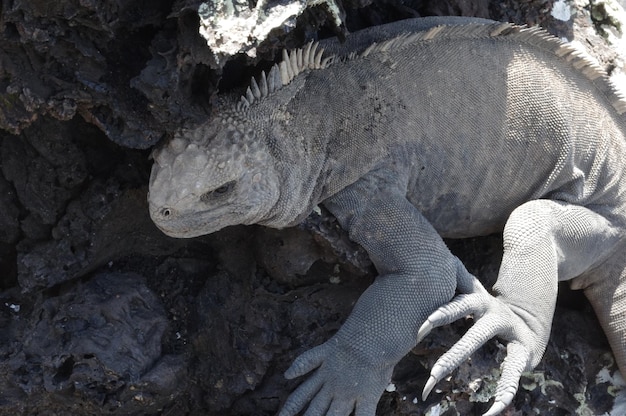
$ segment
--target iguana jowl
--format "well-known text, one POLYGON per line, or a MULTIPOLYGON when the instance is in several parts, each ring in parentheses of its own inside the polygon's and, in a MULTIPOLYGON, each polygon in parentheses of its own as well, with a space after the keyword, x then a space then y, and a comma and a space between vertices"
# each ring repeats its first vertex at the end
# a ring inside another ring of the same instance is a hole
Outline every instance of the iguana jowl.
MULTIPOLYGON (((288 399, 279 415, 292 416, 306 408, 308 415, 344 415, 371 416, 397 362, 431 329, 472 313, 477 323, 434 365, 423 395, 491 337, 498 336, 507 342, 507 353, 493 406, 486 414, 495 416, 513 400, 522 371, 532 369, 540 361, 549 337, 559 280, 572 280, 572 287, 584 289, 609 339, 622 374, 626 368, 626 102, 614 92, 602 71, 571 48, 539 30, 496 23, 441 26, 412 32, 380 42, 347 57, 326 58, 310 47, 284 55, 284 61, 252 84, 244 97, 224 96, 208 124, 183 133, 155 152, 149 197, 151 217, 165 233, 179 238, 211 233, 229 225, 256 223, 279 228, 297 224, 320 202, 330 210, 353 239, 367 250, 380 275, 362 295, 344 325, 329 341, 301 355, 285 373, 290 379, 317 369, 288 399), (488 234, 502 229, 504 234, 504 253, 497 282, 490 294, 447 248, 440 237, 466 237, 488 234)), ((387 27, 389 33, 420 27, 420 23, 403 22, 387 27)))

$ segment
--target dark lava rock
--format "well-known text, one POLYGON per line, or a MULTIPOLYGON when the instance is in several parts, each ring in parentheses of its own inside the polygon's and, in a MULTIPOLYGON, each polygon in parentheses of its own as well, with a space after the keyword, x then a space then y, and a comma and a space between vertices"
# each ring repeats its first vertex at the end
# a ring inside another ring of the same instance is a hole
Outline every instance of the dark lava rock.
POLYGON ((145 279, 135 274, 110 273, 97 275, 83 284, 64 290, 58 295, 36 302, 25 322, 18 322, 9 325, 14 335, 20 335, 21 342, 10 342, 10 347, 3 346, 2 376, 0 383, 3 392, 10 391, 11 395, 3 394, 2 414, 46 414, 49 410, 57 409, 60 400, 65 410, 85 414, 143 414, 155 412, 172 400, 171 395, 180 392, 180 386, 185 380, 186 367, 182 357, 162 354, 162 337, 169 324, 161 301, 145 284, 145 279))

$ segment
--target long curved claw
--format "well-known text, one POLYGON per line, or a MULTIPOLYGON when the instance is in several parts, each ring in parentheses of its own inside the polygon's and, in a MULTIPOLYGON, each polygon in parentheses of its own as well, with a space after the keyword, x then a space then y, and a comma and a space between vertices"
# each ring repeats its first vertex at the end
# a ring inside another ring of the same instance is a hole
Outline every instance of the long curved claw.
POLYGON ((435 326, 436 325, 432 322, 437 318, 435 317, 431 319, 432 315, 427 318, 427 319, 420 327, 418 331, 417 338, 417 343, 419 343, 433 330, 435 326))
POLYGON ((495 416, 502 412, 508 405, 503 402, 495 401, 488 411, 483 414, 483 416, 495 416))
POLYGON ((417 340, 418 343, 430 333, 434 328, 449 324, 468 315, 473 314, 477 317, 481 316, 487 305, 483 294, 461 294, 448 303, 442 306, 429 315, 418 331, 417 340))
POLYGON ((431 374, 428 379, 423 390, 422 395, 422 400, 425 401, 438 381, 440 381, 437 377, 431 374))

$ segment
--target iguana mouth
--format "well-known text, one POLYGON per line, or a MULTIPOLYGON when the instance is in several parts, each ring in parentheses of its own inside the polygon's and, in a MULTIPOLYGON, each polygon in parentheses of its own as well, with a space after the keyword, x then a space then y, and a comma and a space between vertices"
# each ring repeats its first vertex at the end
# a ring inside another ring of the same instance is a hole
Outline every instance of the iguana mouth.
MULTIPOLYGON (((192 238, 213 233, 232 224, 219 220, 225 216, 223 210, 217 209, 213 209, 201 211, 194 211, 191 213, 179 213, 174 208, 166 207, 154 207, 150 206, 150 215, 157 227, 168 236, 176 238, 192 238)), ((239 213, 228 211, 235 217, 240 217, 239 213)))
MULTIPOLYGON (((156 226, 164 233, 169 236, 175 238, 192 238, 200 236, 207 234, 206 229, 198 229, 187 227, 182 227, 174 224, 174 221, 171 222, 155 221, 156 226)), ((176 223, 180 223, 180 221, 175 221, 176 223)), ((213 232, 212 230, 209 232, 213 232)), ((214 230, 217 231, 218 229, 214 230)))

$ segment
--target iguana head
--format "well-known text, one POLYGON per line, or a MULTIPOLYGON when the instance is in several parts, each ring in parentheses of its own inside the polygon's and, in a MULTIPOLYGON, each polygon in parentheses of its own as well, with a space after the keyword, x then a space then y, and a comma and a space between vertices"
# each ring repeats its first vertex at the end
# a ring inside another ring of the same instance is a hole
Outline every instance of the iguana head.
POLYGON ((242 127, 229 122, 216 119, 208 125, 174 138, 169 144, 153 153, 154 161, 150 181, 148 198, 151 218, 164 233, 173 237, 185 238, 208 234, 230 225, 257 223, 265 218, 279 199, 279 180, 267 149, 255 138, 252 130, 245 131, 242 127))
POLYGON ((309 43, 305 48, 283 53, 283 61, 273 66, 266 76, 263 71, 257 81, 253 78, 245 94, 238 100, 233 96, 226 97, 215 112, 211 122, 175 138, 166 146, 154 152, 154 162, 150 182, 149 201, 151 217, 158 227, 168 235, 181 238, 208 234, 230 225, 255 223, 279 228, 295 224, 305 217, 317 202, 313 193, 316 184, 312 167, 321 168, 313 162, 303 138, 281 129, 290 123, 283 113, 277 122, 271 115, 277 107, 275 102, 286 102, 276 95, 281 91, 285 97, 292 97, 305 81, 299 74, 311 70, 325 68, 333 62, 333 56, 323 58, 323 50, 315 43, 309 43), (254 135, 260 124, 270 125, 275 122, 270 136, 254 135), (254 122, 247 118, 250 111, 255 113, 254 122), (268 146, 273 146, 274 155, 270 154, 268 146), (250 129, 245 126, 252 123, 256 128, 250 129), (268 109, 264 115, 260 107, 268 109))

